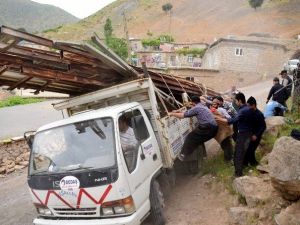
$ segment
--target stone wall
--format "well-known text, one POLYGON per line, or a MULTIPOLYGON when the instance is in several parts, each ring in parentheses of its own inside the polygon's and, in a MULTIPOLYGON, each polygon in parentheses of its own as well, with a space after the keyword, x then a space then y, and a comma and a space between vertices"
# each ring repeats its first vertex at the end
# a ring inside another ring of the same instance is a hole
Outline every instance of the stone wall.
POLYGON ((21 139, 22 140, 12 140, 0 142, 0 174, 7 174, 24 168, 28 166, 29 157, 30 153, 29 148, 25 140, 21 139))
POLYGON ((272 76, 264 76, 263 74, 247 72, 225 71, 213 70, 209 69, 193 68, 179 68, 167 69, 147 68, 152 71, 170 74, 184 78, 189 77, 194 77, 194 81, 201 83, 208 87, 212 88, 217 91, 224 92, 230 90, 232 86, 236 86, 238 88, 244 87, 255 83, 261 81, 259 80, 267 79, 272 76))
POLYGON ((244 42, 220 42, 220 43, 207 50, 207 51, 202 61, 202 67, 210 69, 227 70, 239 72, 246 72, 263 74, 272 75, 277 75, 283 68, 283 64, 290 58, 291 52, 281 46, 277 45, 264 44, 244 42), (242 49, 242 55, 236 55, 236 48, 242 49))

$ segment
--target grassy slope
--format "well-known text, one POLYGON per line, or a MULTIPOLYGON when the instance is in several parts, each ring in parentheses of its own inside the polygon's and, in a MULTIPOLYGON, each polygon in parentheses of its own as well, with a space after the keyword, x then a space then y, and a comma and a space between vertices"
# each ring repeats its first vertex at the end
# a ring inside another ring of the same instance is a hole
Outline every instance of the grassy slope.
MULTIPOLYGON (((177 41, 203 41, 212 42, 214 38, 218 38, 230 34, 243 35, 247 35, 251 33, 267 33, 271 35, 285 38, 289 38, 293 37, 300 32, 300 0, 266 0, 262 8, 256 11, 250 8, 246 0, 209 0, 172 0, 173 8, 171 27, 171 33, 177 41)), ((170 17, 162 11, 161 7, 165 1, 157 0, 118 0, 95 14, 81 21, 76 24, 64 26, 54 31, 43 33, 46 37, 63 40, 87 40, 95 32, 101 35, 106 18, 109 17, 113 20, 114 32, 119 38, 124 36, 122 12, 126 9, 130 36, 141 38, 146 36, 147 31, 151 31, 155 34, 168 33, 169 29, 170 17)))
POLYGON ((68 23, 77 22, 78 18, 57 7, 49 5, 41 4, 27 0, 0 0, 0 24, 10 26, 16 28, 25 28, 27 31, 32 32, 39 31, 55 27, 59 25, 68 23))

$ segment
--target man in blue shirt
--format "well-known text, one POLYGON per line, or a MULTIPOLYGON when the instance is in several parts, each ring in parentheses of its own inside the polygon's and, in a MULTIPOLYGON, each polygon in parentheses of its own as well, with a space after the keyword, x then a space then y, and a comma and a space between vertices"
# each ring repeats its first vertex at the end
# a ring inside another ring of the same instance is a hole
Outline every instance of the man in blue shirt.
POLYGON ((281 104, 275 101, 271 100, 272 101, 269 101, 266 105, 264 113, 264 117, 267 118, 272 116, 276 116, 278 114, 276 109, 278 108, 282 111, 286 111, 288 109, 281 104))
POLYGON ((198 123, 198 127, 188 134, 184 142, 181 152, 178 157, 182 162, 186 156, 190 154, 201 144, 215 137, 216 133, 217 135, 218 128, 217 124, 211 111, 205 106, 200 102, 200 98, 197 96, 192 96, 191 99, 193 106, 192 108, 184 112, 175 111, 167 113, 169 116, 173 116, 181 119, 184 118, 196 116, 198 123))
POLYGON ((263 134, 266 129, 266 124, 265 119, 263 114, 257 107, 256 99, 255 98, 251 96, 247 101, 248 106, 254 111, 253 131, 253 132, 249 146, 247 150, 244 162, 244 166, 248 166, 249 163, 252 166, 256 166, 258 163, 255 157, 255 152, 261 140, 263 134))

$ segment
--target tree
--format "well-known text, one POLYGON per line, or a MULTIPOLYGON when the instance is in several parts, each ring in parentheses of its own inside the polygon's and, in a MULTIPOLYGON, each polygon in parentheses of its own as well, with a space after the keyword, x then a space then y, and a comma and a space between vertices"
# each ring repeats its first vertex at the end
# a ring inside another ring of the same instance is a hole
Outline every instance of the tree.
POLYGON ((125 40, 120 38, 114 37, 113 34, 112 21, 108 18, 104 26, 104 30, 105 42, 108 47, 119 56, 124 60, 126 60, 128 57, 128 46, 125 40))
POLYGON ((113 37, 112 36, 113 31, 112 24, 112 23, 109 17, 108 19, 107 17, 106 22, 104 26, 104 32, 105 38, 113 37))
POLYGON ((264 0, 249 0, 249 5, 256 10, 257 8, 262 6, 264 0))
POLYGON ((162 10, 166 12, 166 13, 171 11, 171 10, 173 7, 174 6, 170 3, 166 3, 168 4, 164 4, 162 7, 162 10))
POLYGON ((120 38, 112 37, 110 37, 106 42, 107 46, 111 49, 119 56, 124 60, 126 60, 128 57, 128 46, 125 40, 120 38))

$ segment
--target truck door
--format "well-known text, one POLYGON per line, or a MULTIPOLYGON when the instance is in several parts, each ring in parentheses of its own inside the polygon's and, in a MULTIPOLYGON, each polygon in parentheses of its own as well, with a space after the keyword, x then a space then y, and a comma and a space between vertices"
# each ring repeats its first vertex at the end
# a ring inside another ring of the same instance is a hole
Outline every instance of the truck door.
POLYGON ((127 168, 125 168, 131 192, 137 208, 139 207, 148 200, 149 193, 150 187, 151 175, 161 167, 162 163, 160 155, 159 148, 155 135, 150 122, 146 114, 142 108, 138 107, 133 109, 129 112, 123 113, 119 118, 119 125, 123 126, 122 121, 126 120, 128 124, 127 134, 126 134, 120 130, 120 140, 123 156, 123 158, 127 168), (136 147, 128 147, 131 145, 131 141, 136 147))

